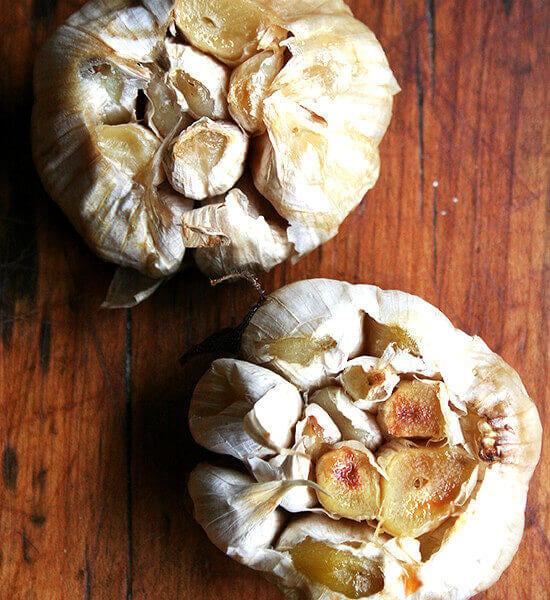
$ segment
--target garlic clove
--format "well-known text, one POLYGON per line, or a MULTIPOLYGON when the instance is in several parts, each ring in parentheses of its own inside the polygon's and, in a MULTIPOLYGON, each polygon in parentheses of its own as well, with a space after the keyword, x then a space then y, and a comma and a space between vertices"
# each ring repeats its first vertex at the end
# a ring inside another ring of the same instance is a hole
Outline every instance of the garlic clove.
POLYGON ((248 142, 248 138, 238 127, 228 122, 219 122, 203 117, 191 125, 172 142, 163 161, 167 177, 174 189, 189 198, 200 200, 227 192, 243 174, 248 142))
POLYGON ((382 444, 383 440, 382 434, 374 416, 363 411, 356 406, 341 388, 335 386, 321 389, 313 393, 307 403, 318 405, 325 410, 340 431, 344 440, 356 440, 370 450, 374 450, 382 444))
POLYGON ((381 402, 389 397, 400 379, 395 370, 390 364, 380 364, 377 359, 370 357, 358 357, 348 362, 347 366, 338 378, 338 382, 342 385, 345 391, 354 401, 355 406, 363 410, 375 412, 381 402))
MULTIPOLYGON (((324 600, 340 600, 370 597, 404 598, 414 591, 416 564, 401 551, 398 560, 394 555, 394 548, 387 547, 383 535, 375 536, 374 530, 364 523, 359 523, 344 519, 336 521, 321 515, 308 515, 291 521, 283 531, 276 546, 276 551, 282 554, 283 558, 277 565, 277 571, 288 586, 302 593, 304 597, 318 598, 324 600), (291 558, 290 562, 285 561, 286 556, 291 558)), ((412 544, 417 544, 416 540, 410 540, 412 544)), ((414 554, 412 548, 407 549, 414 554)))
POLYGON ((187 247, 196 246, 195 259, 200 269, 212 278, 217 278, 229 273, 268 271, 274 266, 288 257, 292 252, 292 247, 287 238, 284 225, 277 217, 265 199, 261 198, 255 189, 241 178, 236 187, 230 190, 221 201, 218 197, 203 201, 202 206, 186 216, 184 221, 186 242, 187 247), (219 244, 211 243, 221 235, 227 243, 219 244), (194 240, 190 239, 186 232, 192 233, 194 240), (196 236, 200 232, 204 233, 201 237, 196 236))
POLYGON ((395 389, 389 398, 381 404, 378 414, 378 421, 384 433, 389 436, 408 438, 430 438, 438 441, 445 437, 445 420, 441 409, 437 383, 433 382, 414 380, 403 380, 395 389))
POLYGON ((388 476, 381 481, 382 501, 380 513, 380 524, 384 531, 399 537, 416 537, 435 528, 445 519, 452 515, 457 507, 461 506, 470 495, 477 481, 478 465, 464 451, 443 447, 415 447, 383 450, 378 460, 388 476))
POLYGON ((189 426, 194 439, 203 446, 215 452, 231 455, 242 460, 255 456, 266 456, 274 453, 273 446, 277 448, 288 447, 292 442, 292 428, 301 416, 303 405, 302 399, 296 388, 275 373, 249 363, 232 359, 220 359, 213 362, 206 374, 201 378, 194 391, 189 410, 189 426), (244 424, 248 414, 248 429, 244 424))
POLYGON ((167 80, 166 76, 156 72, 152 76, 144 92, 148 100, 145 113, 145 123, 160 137, 166 137, 172 132, 178 133, 182 129, 184 129, 192 123, 192 118, 187 104, 184 98, 178 96, 175 89, 167 80))
POLYGON ((203 52, 210 54, 230 66, 236 66, 259 50, 275 45, 287 35, 286 31, 271 21, 268 13, 260 2, 254 2, 250 0, 176 0, 174 8, 175 23, 189 42, 203 52))
POLYGON ((364 598, 381 592, 384 587, 384 576, 381 563, 375 560, 371 560, 358 556, 348 549, 339 549, 325 542, 313 541, 309 537, 294 546, 289 551, 294 567, 309 580, 343 596, 352 599, 364 598))
POLYGON ((207 117, 211 119, 228 120, 229 116, 227 99, 228 93, 230 72, 228 68, 209 56, 192 47, 172 42, 166 45, 170 61, 170 69, 168 73, 168 78, 175 89, 181 104, 185 102, 195 118, 207 117))
POLYGON ((256 483, 251 477, 233 470, 203 464, 198 465, 192 472, 188 484, 189 492, 194 504, 194 517, 202 525, 211 541, 219 548, 242 562, 247 562, 257 553, 271 544, 284 522, 284 514, 277 508, 288 487, 288 482, 271 482, 263 484, 256 483))
POLYGON ((342 439, 342 435, 338 427, 325 410, 320 405, 311 403, 306 406, 303 414, 303 418, 296 424, 296 437, 297 443, 301 445, 306 453, 314 459, 324 452, 332 445, 338 442, 342 439))
POLYGON ((326 493, 317 491, 318 500, 326 510, 331 514, 356 520, 363 520, 374 519, 378 514, 380 506, 380 474, 375 465, 374 457, 368 455, 368 450, 361 450, 344 441, 334 449, 327 452, 318 459, 316 465, 316 480, 319 485, 326 493))
MULTIPOLYGON (((145 180, 151 177, 150 171, 153 159, 162 142, 157 137, 142 126, 136 123, 115 125, 102 125, 95 130, 95 142, 103 157, 110 161, 116 169, 120 171, 130 178, 145 180)), ((160 170, 151 178, 158 183, 164 178, 160 170)))
POLYGON ((283 55, 281 51, 270 50, 262 52, 251 57, 232 71, 228 96, 229 111, 234 120, 246 131, 251 134, 258 134, 265 132, 265 124, 263 120, 263 103, 269 93, 271 84, 283 66, 283 55))
POLYGON ((329 384, 331 377, 339 373, 352 355, 359 350, 362 338, 362 313, 350 305, 350 295, 346 284, 328 280, 318 279, 310 281, 308 287, 300 283, 290 285, 270 295, 253 317, 243 335, 241 352, 244 358, 277 371, 303 391, 329 384))

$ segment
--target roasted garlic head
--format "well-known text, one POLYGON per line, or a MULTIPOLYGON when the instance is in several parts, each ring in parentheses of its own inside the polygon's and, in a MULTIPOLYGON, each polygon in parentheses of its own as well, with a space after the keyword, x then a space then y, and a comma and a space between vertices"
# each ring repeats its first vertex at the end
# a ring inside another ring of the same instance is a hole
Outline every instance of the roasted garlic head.
POLYGON ((32 130, 34 160, 45 187, 97 254, 120 265, 106 304, 113 306, 130 305, 142 300, 165 278, 180 270, 186 248, 196 248, 198 267, 212 278, 234 273, 267 270, 290 257, 295 260, 335 235, 341 223, 377 180, 379 168, 378 146, 390 121, 393 95, 399 90, 382 49, 372 32, 353 17, 343 0, 91 0, 56 31, 40 51, 35 67, 32 130))
POLYGON ((291 599, 336 600, 367 598, 374 600, 466 600, 493 584, 510 562, 522 537, 527 488, 541 451, 541 420, 515 371, 481 341, 456 329, 440 311, 417 297, 404 293, 320 278, 291 284, 269 295, 244 329, 240 357, 215 360, 197 386, 190 405, 189 425, 195 440, 210 450, 235 457, 243 463, 242 471, 201 464, 191 474, 189 488, 197 519, 215 545, 235 559, 274 578, 291 599))

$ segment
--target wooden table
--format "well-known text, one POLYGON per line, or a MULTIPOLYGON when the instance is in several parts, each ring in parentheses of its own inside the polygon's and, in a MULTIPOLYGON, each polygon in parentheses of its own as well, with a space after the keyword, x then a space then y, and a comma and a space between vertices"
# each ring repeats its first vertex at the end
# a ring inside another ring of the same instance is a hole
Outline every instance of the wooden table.
MULTIPOLYGON (((185 487, 186 473, 205 453, 192 443, 186 425, 186 406, 200 367, 182 368, 177 361, 184 350, 219 328, 238 323, 256 297, 244 282, 212 288, 196 270, 190 268, 160 289, 153 298, 130 312, 99 309, 114 268, 94 257, 42 189, 29 156, 29 120, 33 57, 48 33, 83 3, 79 0, 1 0, 1 15, 0 308, 0 600, 236 600, 281 598, 276 588, 215 550, 192 518, 185 487)), ((334 277, 417 293, 441 308, 460 328, 480 336, 518 370, 547 424, 549 267, 546 198, 548 187, 548 30, 550 3, 541 0, 356 0, 351 7, 379 36, 403 90, 396 100, 394 118, 382 146, 382 172, 376 188, 343 225, 338 237, 295 265, 284 264, 262 279, 267 290, 310 276, 334 277)), ((545 600, 550 590, 548 481, 548 445, 531 484, 524 540, 511 566, 491 590, 477 596, 486 600, 545 600)))

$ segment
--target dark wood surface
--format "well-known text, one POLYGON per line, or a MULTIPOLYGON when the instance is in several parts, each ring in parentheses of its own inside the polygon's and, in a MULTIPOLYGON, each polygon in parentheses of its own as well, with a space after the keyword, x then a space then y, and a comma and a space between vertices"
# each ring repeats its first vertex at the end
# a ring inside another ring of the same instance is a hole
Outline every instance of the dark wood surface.
MULTIPOLYGON (((215 550, 192 519, 184 482, 189 469, 206 454, 192 443, 186 427, 186 404, 201 367, 196 361, 182 369, 177 360, 184 350, 219 328, 238 323, 256 297, 246 284, 211 286, 192 268, 162 287, 152 299, 130 312, 99 309, 113 270, 91 254, 40 186, 29 155, 29 121, 33 57, 47 34, 82 3, 78 0, 1 0, 0 7, 1 142, 0 146, 0 600, 211 600, 280 599, 277 589, 215 550)), ((262 279, 267 290, 310 276, 332 277, 411 291, 439 306, 464 331, 478 334, 518 370, 547 424, 549 283, 548 256, 548 62, 550 3, 541 0, 355 0, 352 7, 380 38, 403 90, 396 100, 393 120, 382 146, 382 170, 379 182, 362 206, 346 220, 337 238, 295 265, 283 265, 262 279)), ((531 484, 524 539, 511 566, 491 590, 477 597, 486 600, 546 600, 549 588, 549 444, 531 484)))

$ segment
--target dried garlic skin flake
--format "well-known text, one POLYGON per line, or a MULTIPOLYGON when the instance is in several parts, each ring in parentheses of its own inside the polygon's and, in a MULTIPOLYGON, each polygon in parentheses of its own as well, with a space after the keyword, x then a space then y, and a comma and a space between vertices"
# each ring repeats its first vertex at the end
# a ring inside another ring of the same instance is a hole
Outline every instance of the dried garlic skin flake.
POLYGON ((199 381, 190 408, 190 426, 197 440, 210 449, 239 458, 248 478, 238 495, 227 498, 227 484, 235 480, 235 472, 221 467, 217 483, 206 465, 197 467, 192 479, 205 482, 199 493, 191 486, 197 519, 217 546, 232 557, 276 580, 288 598, 331 600, 413 598, 417 600, 467 600, 493 584, 512 560, 522 536, 528 484, 540 456, 542 432, 539 417, 516 372, 480 340, 457 329, 439 310, 419 298, 406 293, 324 279, 313 279, 290 284, 269 295, 250 317, 243 332, 239 358, 214 362, 210 371, 199 381), (222 367, 225 377, 211 379, 222 367))
POLYGON ((376 182, 379 168, 378 146, 391 117, 392 97, 399 89, 378 41, 367 27, 355 19, 341 0, 91 0, 55 32, 40 51, 35 66, 32 130, 33 157, 44 185, 97 255, 120 266, 104 306, 132 306, 159 286, 150 280, 167 278, 181 269, 186 248, 197 248, 197 266, 211 277, 268 270, 286 259, 296 260, 336 234, 338 226, 376 182), (99 142, 103 126, 141 126, 160 140, 147 178, 117 169, 99 142), (234 128, 231 136, 233 150, 217 157, 214 142, 181 148, 186 160, 175 157, 173 151, 203 119, 234 128), (220 207, 221 217, 192 203, 195 199, 220 207), (255 192, 243 190, 237 180, 247 172, 255 192), (168 182, 158 172, 161 164, 166 166, 168 182), (244 142, 249 134, 254 139, 249 148, 244 142), (124 282, 129 290, 124 299, 124 282))

